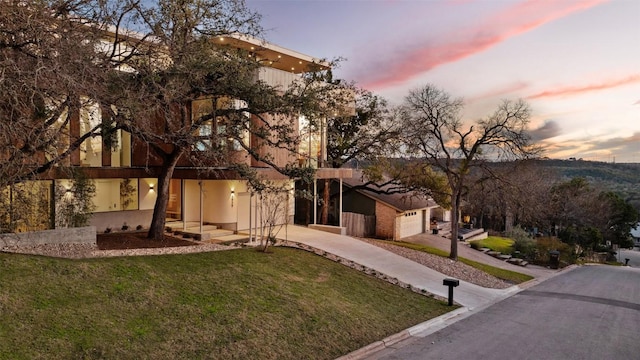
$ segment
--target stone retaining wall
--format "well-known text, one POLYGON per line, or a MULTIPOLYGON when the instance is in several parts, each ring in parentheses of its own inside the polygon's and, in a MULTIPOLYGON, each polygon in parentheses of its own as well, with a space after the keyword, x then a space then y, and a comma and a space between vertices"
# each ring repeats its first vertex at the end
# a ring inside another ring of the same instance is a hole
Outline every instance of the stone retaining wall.
POLYGON ((16 233, 0 234, 0 249, 6 247, 31 247, 41 245, 70 244, 82 244, 96 246, 96 229, 93 225, 87 227, 54 229, 21 233, 16 233))

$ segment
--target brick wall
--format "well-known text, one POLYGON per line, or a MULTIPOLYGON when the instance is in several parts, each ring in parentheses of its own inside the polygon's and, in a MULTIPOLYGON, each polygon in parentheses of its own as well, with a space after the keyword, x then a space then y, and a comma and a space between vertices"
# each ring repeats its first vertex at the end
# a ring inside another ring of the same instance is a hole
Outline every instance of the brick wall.
POLYGON ((375 212, 376 216, 376 237, 387 239, 398 239, 399 225, 398 227, 397 220, 396 211, 393 209, 383 204, 376 202, 375 206, 376 206, 375 212))

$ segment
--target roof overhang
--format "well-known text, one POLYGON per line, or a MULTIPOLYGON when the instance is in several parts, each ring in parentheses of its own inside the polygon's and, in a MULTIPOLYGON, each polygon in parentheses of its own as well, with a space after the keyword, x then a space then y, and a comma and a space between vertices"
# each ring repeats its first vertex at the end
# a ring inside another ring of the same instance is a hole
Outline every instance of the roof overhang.
POLYGON ((229 46, 247 51, 254 56, 266 66, 293 73, 303 73, 314 69, 323 70, 327 70, 331 68, 330 64, 326 61, 309 56, 253 37, 241 34, 232 34, 230 35, 220 36, 215 39, 216 44, 229 46))

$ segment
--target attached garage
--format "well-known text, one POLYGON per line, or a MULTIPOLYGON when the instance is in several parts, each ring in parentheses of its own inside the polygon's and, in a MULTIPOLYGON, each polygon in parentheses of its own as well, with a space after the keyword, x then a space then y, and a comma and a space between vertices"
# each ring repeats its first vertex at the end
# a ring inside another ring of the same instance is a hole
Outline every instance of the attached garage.
POLYGON ((424 210, 417 210, 413 211, 405 212, 400 216, 400 238, 404 238, 410 236, 422 233, 425 231, 424 221, 424 210))
MULTIPOLYGON (((435 209, 440 208, 433 199, 424 197, 416 193, 385 193, 383 188, 378 191, 373 191, 363 188, 356 188, 363 183, 357 179, 345 179, 344 184, 347 189, 343 196, 344 202, 343 209, 344 213, 352 213, 375 217, 375 236, 384 239, 397 240, 430 231, 430 221, 435 209)), ((350 228, 347 226, 347 234, 352 234, 350 228)))

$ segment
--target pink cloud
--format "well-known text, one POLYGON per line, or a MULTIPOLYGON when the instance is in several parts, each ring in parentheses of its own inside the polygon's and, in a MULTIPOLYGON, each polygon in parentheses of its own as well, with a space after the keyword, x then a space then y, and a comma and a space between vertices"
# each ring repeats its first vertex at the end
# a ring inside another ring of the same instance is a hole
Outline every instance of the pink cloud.
POLYGON ((501 96, 505 94, 510 94, 517 91, 522 90, 530 86, 525 82, 519 81, 521 82, 516 82, 497 88, 493 89, 481 94, 471 97, 465 99, 470 102, 483 99, 497 97, 501 96))
POLYGON ((396 85, 401 83, 441 65, 457 61, 488 49, 510 38, 532 30, 540 26, 582 10, 596 6, 609 0, 561 1, 550 1, 529 0, 516 4, 485 19, 481 23, 450 35, 442 38, 453 39, 443 43, 431 42, 425 39, 421 43, 402 49, 391 50, 397 54, 396 59, 383 59, 382 63, 375 64, 363 77, 364 87, 374 90, 396 85))
MULTIPOLYGON (((551 90, 544 91, 527 97, 529 99, 533 99, 549 97, 553 97, 577 95, 589 92, 602 90, 630 84, 640 82, 640 74, 636 74, 624 78, 607 80, 600 83, 578 86, 562 87, 551 90)), ((636 103, 637 105, 640 101, 636 103)))

